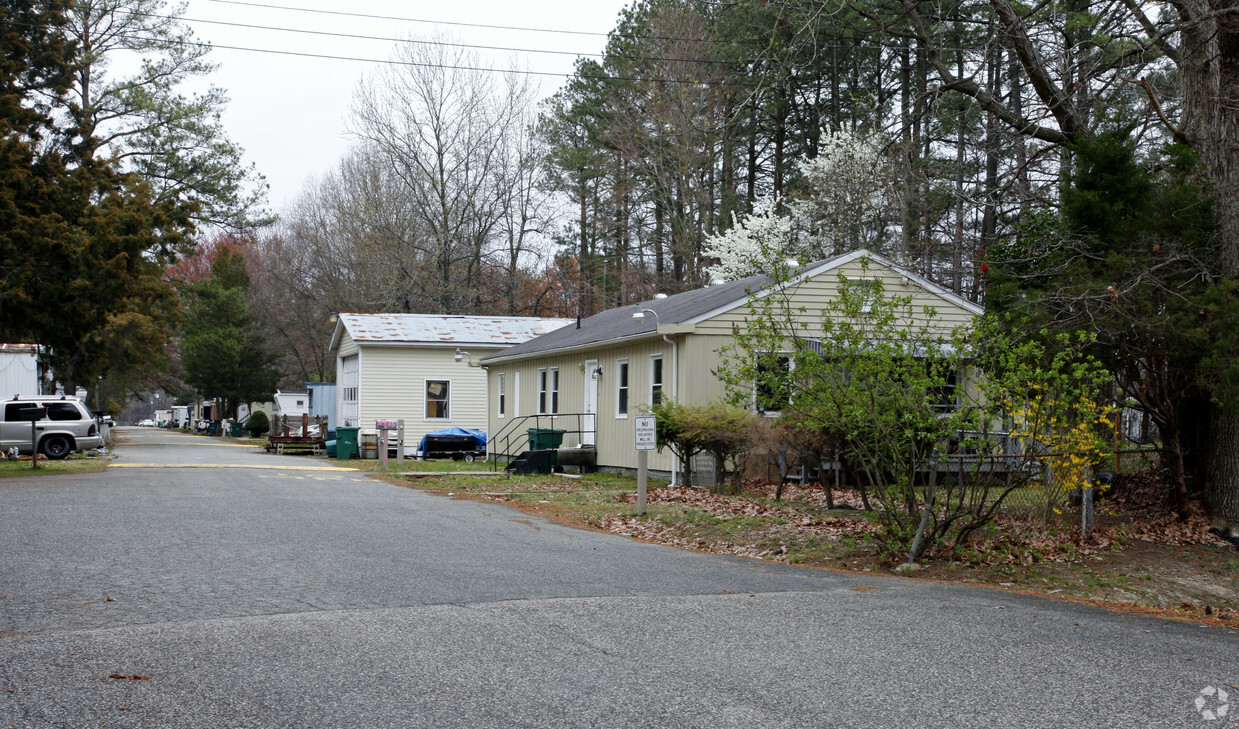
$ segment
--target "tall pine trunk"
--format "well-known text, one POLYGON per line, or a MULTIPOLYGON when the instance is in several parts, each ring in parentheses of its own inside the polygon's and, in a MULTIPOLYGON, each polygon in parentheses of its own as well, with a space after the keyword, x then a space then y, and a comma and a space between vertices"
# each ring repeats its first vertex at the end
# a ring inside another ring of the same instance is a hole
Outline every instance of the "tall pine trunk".
MULTIPOLYGON (((1193 0, 1180 6, 1180 16, 1185 22, 1180 62, 1183 93, 1183 132, 1200 156, 1213 181, 1220 246, 1220 272, 1230 280, 1239 279, 1239 19, 1229 12, 1234 8, 1220 0, 1193 0)), ((1233 405, 1214 408, 1212 418, 1206 496, 1216 526, 1239 535, 1239 411, 1233 405)))

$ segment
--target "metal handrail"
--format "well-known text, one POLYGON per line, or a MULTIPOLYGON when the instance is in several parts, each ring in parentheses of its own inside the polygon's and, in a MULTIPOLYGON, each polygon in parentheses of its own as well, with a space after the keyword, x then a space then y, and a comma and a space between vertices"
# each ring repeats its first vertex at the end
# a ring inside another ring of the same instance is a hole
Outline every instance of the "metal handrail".
POLYGON ((492 463, 492 470, 498 470, 499 457, 504 457, 509 462, 526 448, 520 445, 514 454, 510 448, 514 439, 520 444, 528 437, 525 426, 532 420, 534 428, 543 428, 543 421, 549 421, 549 426, 557 430, 563 430, 565 434, 577 434, 579 444, 586 433, 593 434, 596 444, 597 433, 596 428, 586 430, 583 426, 583 419, 587 416, 594 416, 596 425, 597 413, 563 413, 547 414, 543 413, 515 417, 503 428, 488 439, 488 453, 492 463), (577 428, 573 430, 564 428, 556 428, 556 421, 566 418, 575 418, 577 428), (502 448, 498 447, 502 438, 502 448))

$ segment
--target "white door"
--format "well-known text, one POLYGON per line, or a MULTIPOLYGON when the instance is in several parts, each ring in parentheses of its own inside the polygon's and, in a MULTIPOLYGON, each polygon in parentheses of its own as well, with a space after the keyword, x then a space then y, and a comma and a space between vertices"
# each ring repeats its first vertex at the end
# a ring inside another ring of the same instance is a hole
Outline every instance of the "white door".
POLYGON ((339 412, 342 424, 348 426, 357 426, 359 422, 359 355, 352 355, 341 359, 340 377, 338 382, 339 412))
POLYGON ((582 424, 581 445, 595 446, 596 417, 598 405, 598 360, 586 360, 585 367, 584 415, 582 424))

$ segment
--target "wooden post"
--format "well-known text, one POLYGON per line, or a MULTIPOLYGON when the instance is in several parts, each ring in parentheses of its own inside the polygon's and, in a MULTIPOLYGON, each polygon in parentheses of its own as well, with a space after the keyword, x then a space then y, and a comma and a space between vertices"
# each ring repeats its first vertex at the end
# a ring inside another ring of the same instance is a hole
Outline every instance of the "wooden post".
POLYGON ((402 471, 404 464, 404 456, 405 423, 403 419, 397 419, 397 465, 402 471))

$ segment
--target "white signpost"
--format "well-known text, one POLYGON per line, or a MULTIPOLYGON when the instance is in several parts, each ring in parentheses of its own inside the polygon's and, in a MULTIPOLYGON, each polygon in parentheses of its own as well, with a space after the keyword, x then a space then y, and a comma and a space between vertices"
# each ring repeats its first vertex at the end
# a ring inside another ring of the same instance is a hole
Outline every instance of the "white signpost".
POLYGON ((638 480, 637 511, 638 515, 644 515, 646 511, 648 466, 648 453, 656 449, 657 442, 656 431, 656 418, 652 416, 635 416, 634 421, 634 442, 638 458, 638 480))

